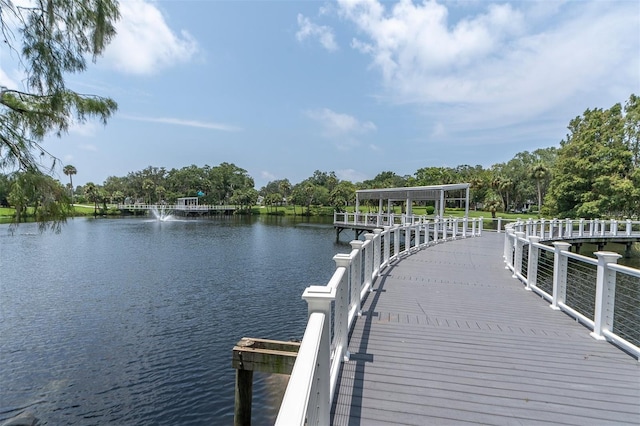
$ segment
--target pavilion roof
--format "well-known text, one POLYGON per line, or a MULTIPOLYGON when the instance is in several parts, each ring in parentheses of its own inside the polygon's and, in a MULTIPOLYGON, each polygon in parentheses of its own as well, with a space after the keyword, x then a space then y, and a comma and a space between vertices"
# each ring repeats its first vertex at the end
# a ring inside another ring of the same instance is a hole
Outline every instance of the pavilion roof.
POLYGON ((391 188, 365 189, 356 191, 357 197, 360 200, 374 199, 393 200, 403 200, 410 199, 415 201, 422 200, 439 200, 443 191, 445 194, 445 199, 447 191, 466 190, 471 185, 468 183, 460 183, 456 184, 436 185, 426 186, 391 188))

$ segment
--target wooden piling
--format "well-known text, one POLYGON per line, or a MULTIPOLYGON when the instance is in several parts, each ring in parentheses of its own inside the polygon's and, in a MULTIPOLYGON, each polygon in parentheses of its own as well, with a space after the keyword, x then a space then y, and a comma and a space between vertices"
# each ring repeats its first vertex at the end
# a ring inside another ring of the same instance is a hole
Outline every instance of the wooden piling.
POLYGON ((232 365, 236 370, 234 421, 234 426, 246 426, 251 424, 251 415, 253 376, 253 371, 281 374, 291 374, 297 355, 300 346, 300 342, 288 342, 244 337, 233 347, 232 365))

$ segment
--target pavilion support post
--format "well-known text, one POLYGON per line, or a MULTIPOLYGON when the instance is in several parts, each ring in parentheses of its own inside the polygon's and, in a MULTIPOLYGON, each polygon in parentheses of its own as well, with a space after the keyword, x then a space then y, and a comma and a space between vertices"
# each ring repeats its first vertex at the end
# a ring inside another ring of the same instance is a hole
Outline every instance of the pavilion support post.
POLYGON ((468 186, 466 187, 465 204, 465 217, 468 217, 469 213, 469 205, 470 191, 470 187, 468 186))

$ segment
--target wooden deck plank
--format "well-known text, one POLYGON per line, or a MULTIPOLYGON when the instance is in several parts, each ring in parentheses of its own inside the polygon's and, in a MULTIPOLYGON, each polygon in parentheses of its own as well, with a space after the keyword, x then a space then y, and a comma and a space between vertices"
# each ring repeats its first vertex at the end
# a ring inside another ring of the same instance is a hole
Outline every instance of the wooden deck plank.
POLYGON ((579 425, 640 424, 640 363, 613 345, 592 339, 587 329, 563 313, 551 310, 548 303, 534 293, 525 291, 522 284, 504 269, 501 257, 502 235, 488 234, 482 237, 449 242, 428 248, 394 263, 375 284, 350 335, 349 350, 353 356, 343 366, 334 401, 332 419, 334 425, 405 424, 573 424, 579 425))

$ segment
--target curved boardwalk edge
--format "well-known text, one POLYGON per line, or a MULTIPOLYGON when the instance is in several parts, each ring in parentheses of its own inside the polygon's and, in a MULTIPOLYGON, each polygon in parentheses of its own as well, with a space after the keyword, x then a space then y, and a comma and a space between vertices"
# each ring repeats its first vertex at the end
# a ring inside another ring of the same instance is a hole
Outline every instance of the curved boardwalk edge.
POLYGON ((351 358, 343 363, 333 401, 331 420, 334 425, 368 424, 453 424, 470 423, 493 424, 640 424, 640 362, 609 343, 591 338, 587 329, 563 313, 549 309, 549 303, 532 292, 527 292, 519 281, 512 278, 502 262, 503 234, 484 233, 482 237, 452 241, 430 247, 398 260, 382 271, 362 307, 362 316, 357 318, 351 331, 348 348, 351 358))

